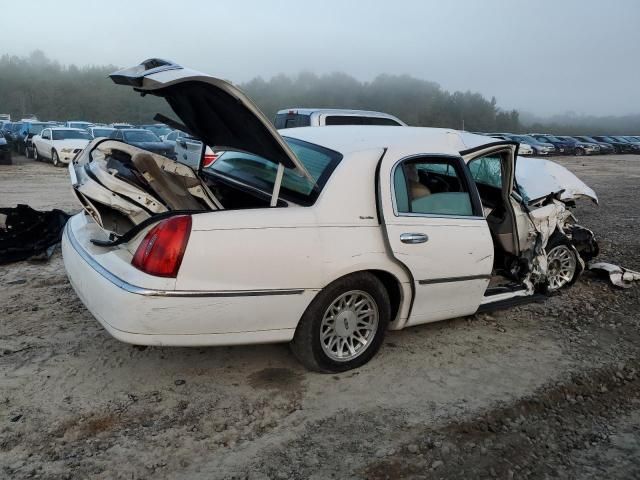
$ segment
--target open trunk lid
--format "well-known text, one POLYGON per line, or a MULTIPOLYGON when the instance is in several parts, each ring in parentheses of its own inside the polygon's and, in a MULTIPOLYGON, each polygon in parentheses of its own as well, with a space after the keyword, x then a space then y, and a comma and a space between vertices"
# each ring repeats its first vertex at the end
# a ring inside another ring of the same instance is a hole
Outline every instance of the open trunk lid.
POLYGON ((149 59, 138 65, 115 72, 109 76, 116 84, 127 85, 144 94, 151 94, 164 98, 192 135, 198 138, 214 150, 236 150, 248 152, 288 168, 297 170, 306 177, 312 178, 306 169, 270 122, 252 101, 241 91, 228 82, 194 70, 189 69, 168 61, 157 59, 149 59))

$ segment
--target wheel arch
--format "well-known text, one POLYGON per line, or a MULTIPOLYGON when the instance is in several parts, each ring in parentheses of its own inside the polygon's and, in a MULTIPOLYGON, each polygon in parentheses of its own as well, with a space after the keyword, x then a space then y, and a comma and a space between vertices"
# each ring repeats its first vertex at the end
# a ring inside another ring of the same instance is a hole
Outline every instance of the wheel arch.
POLYGON ((390 269, 379 266, 372 266, 368 267, 358 268, 346 272, 343 272, 327 281, 319 292, 334 282, 348 276, 358 273, 369 273, 376 277, 383 285, 389 296, 391 313, 390 318, 389 329, 393 330, 402 328, 406 321, 412 300, 413 292, 411 286, 410 279, 402 280, 404 272, 392 272, 390 269))

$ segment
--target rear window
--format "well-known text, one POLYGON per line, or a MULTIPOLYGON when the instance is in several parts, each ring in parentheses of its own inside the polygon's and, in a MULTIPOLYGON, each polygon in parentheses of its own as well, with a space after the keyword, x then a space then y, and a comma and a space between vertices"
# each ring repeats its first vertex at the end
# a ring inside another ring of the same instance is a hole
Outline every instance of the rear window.
POLYGON ((326 117, 325 122, 326 126, 347 125, 367 125, 390 126, 401 126, 398 122, 392 119, 383 117, 350 116, 348 115, 341 116, 337 115, 331 115, 326 117))
MULTIPOLYGON (((284 137, 286 142, 313 178, 313 182, 290 169, 285 169, 280 192, 281 197, 301 205, 309 205, 313 204, 332 173, 342 158, 339 153, 301 140, 284 137)), ((268 193, 273 190, 278 165, 259 156, 241 152, 226 151, 209 167, 204 170, 222 174, 234 178, 268 193)))

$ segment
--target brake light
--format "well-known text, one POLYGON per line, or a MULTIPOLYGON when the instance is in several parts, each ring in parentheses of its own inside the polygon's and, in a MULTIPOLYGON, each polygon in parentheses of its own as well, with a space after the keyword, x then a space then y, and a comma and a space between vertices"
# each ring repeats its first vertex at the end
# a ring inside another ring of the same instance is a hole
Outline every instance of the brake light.
POLYGON ((219 155, 215 153, 205 153, 203 163, 203 168, 206 168, 211 166, 217 159, 219 155))
POLYGON ((191 230, 192 221, 189 215, 171 217, 159 223, 150 230, 138 247, 132 261, 133 266, 150 275, 175 278, 179 270, 191 230))

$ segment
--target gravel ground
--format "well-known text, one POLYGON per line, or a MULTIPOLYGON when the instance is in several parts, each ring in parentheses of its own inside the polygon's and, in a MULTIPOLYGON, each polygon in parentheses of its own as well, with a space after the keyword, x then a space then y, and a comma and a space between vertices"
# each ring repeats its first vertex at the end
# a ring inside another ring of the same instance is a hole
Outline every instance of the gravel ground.
MULTIPOLYGON (((109 337, 77 299, 66 278, 59 251, 46 263, 22 262, 0 268, 0 438, 0 478, 194 479, 341 478, 529 478, 624 479, 640 477, 640 287, 617 291, 605 281, 588 273, 573 287, 539 303, 389 333, 379 354, 364 368, 338 375, 311 374, 300 367, 285 345, 217 348, 145 348, 128 346, 109 337)), ((640 199, 640 156, 600 156, 558 159, 597 191, 601 205, 579 204, 576 214, 582 224, 594 230, 599 238, 602 258, 640 271, 640 247, 637 206, 640 199)), ((2 207, 25 203, 37 208, 61 208, 71 213, 80 209, 71 195, 66 170, 17 158, 17 165, 0 167, 0 196, 2 207)))

